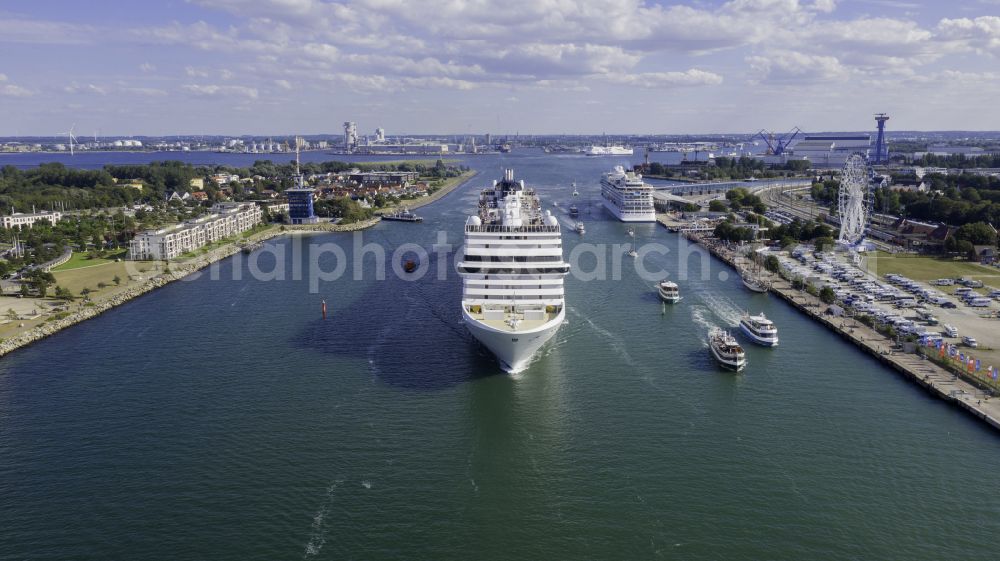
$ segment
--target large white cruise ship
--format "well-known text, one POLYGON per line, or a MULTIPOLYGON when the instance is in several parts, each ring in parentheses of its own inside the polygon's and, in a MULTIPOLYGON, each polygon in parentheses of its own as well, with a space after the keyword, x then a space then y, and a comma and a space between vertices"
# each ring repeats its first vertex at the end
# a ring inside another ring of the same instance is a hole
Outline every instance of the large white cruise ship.
POLYGON ((556 217, 549 211, 543 211, 534 190, 526 188, 523 181, 514 181, 513 170, 506 170, 502 180, 481 192, 478 215, 470 216, 466 222, 464 256, 458 267, 463 279, 462 316, 471 334, 496 355, 505 371, 518 372, 526 368, 533 354, 556 333, 565 318, 564 279, 570 266, 563 260, 560 227, 556 217))
POLYGON ((607 202, 606 207, 620 220, 624 222, 652 222, 656 220, 653 197, 653 188, 643 182, 642 175, 630 171, 626 172, 623 166, 616 166, 614 170, 603 175, 601 183, 602 195, 607 202))
POLYGON ((610 156, 633 155, 633 148, 616 145, 605 145, 607 146, 592 145, 585 153, 589 156, 610 156))

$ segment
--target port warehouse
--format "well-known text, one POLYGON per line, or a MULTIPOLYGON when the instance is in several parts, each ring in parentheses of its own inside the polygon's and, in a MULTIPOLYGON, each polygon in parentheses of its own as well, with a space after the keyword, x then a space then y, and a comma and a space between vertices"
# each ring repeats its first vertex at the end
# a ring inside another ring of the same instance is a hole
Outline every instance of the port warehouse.
POLYGON ((138 233, 130 243, 127 258, 133 260, 165 260, 177 258, 185 253, 198 249, 206 245, 249 230, 261 223, 263 212, 258 204, 231 203, 219 203, 211 207, 211 214, 186 221, 180 224, 138 233))

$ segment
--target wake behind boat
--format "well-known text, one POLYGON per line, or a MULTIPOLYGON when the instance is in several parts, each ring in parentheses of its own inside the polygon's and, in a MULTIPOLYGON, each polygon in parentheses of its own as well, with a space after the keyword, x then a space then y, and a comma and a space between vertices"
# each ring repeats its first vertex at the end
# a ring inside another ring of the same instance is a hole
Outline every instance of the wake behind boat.
POLYGON ((497 356, 503 369, 508 372, 517 372, 526 368, 534 353, 555 334, 565 319, 564 278, 569 271, 569 264, 563 261, 559 221, 548 211, 542 211, 538 196, 521 181, 514 181, 513 170, 506 170, 502 179, 480 193, 479 212, 466 220, 464 258, 458 267, 463 280, 462 312, 464 321, 472 335, 497 356))

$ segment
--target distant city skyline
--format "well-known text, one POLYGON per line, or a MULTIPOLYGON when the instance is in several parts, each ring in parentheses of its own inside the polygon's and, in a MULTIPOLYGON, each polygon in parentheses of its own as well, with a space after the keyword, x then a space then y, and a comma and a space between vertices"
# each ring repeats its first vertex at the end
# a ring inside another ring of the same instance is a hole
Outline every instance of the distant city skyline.
POLYGON ((1000 130, 1000 111, 994 99, 1000 88, 1000 0, 967 0, 948 3, 887 0, 787 0, 566 2, 557 0, 467 1, 460 0, 327 2, 316 0, 171 0, 139 4, 115 0, 92 4, 58 1, 0 7, 0 136, 55 136, 75 125, 75 135, 243 135, 338 134, 344 121, 357 121, 361 135, 383 126, 388 134, 713 134, 801 128, 808 131, 872 131, 874 112, 891 113, 890 130, 1000 130))

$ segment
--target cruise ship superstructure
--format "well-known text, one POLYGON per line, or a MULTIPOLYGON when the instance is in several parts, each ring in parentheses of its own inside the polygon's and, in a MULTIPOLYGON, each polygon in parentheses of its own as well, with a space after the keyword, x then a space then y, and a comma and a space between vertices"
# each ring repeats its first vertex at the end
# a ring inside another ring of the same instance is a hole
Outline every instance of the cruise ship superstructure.
POLYGON ((616 145, 605 145, 607 146, 592 145, 585 153, 589 156, 611 156, 634 155, 634 150, 632 149, 634 148, 616 145))
POLYGON ((653 196, 654 189, 643 182, 642 175, 631 171, 626 171, 623 166, 616 166, 612 171, 604 174, 601 181, 602 195, 607 202, 606 206, 610 212, 623 222, 656 222, 653 196))
POLYGON ((458 266, 463 279, 462 309, 464 321, 472 335, 497 356, 503 369, 509 372, 517 372, 525 369, 535 352, 555 334, 565 319, 564 278, 569 271, 569 265, 563 260, 560 225, 550 211, 543 211, 537 195, 521 181, 514 181, 513 170, 506 170, 502 180, 481 192, 478 214, 468 218, 465 225, 464 257, 458 266))

